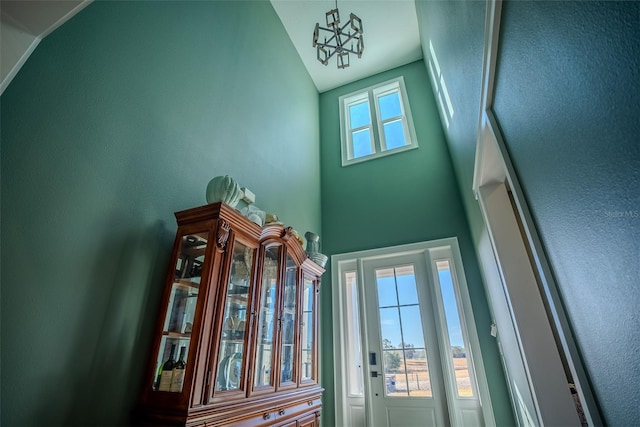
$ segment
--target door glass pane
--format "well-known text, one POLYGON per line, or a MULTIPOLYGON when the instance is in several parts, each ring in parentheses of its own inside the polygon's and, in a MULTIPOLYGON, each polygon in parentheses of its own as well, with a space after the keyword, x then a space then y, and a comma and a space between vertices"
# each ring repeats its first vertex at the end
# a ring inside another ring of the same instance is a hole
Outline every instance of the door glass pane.
POLYGON ((402 115, 402 111, 398 91, 390 94, 379 97, 378 100, 380 110, 381 120, 386 120, 390 118, 397 117, 402 115))
POLYGON ((355 129, 370 124, 370 118, 369 105, 368 100, 364 102, 360 103, 349 106, 349 110, 350 120, 351 129, 355 129))
POLYGON ((407 306, 400 307, 401 319, 402 325, 406 327, 403 328, 403 337, 404 347, 410 348, 408 347, 424 348, 425 346, 419 305, 413 305, 407 306))
POLYGON ((398 304, 394 272, 394 268, 389 269, 381 269, 376 271, 377 286, 377 290, 379 305, 380 307, 391 306, 397 306, 398 304))
POLYGON ((467 353, 461 327, 461 320, 456 295, 453 284, 449 261, 445 260, 436 262, 446 322, 449 340, 451 347, 451 357, 452 357, 458 397, 473 397, 474 393, 469 372, 467 353))
POLYGON ((153 380, 153 389, 157 391, 178 392, 182 391, 195 312, 199 295, 199 290, 207 243, 207 232, 186 235, 181 238, 180 246, 176 263, 174 279, 164 323, 163 332, 159 352, 157 356, 157 367, 156 374, 153 380))
POLYGON ((284 300, 282 317, 281 321, 282 325, 281 350, 281 367, 280 384, 292 382, 295 369, 295 351, 294 347, 295 337, 295 323, 296 303, 297 297, 296 293, 297 271, 297 266, 291 257, 287 254, 286 264, 285 279, 284 300))
POLYGON ((398 307, 382 308, 379 309, 382 341, 384 348, 394 348, 401 345, 402 339, 398 307))
POLYGON ((385 378, 385 395, 390 397, 415 396, 428 397, 432 396, 423 330, 414 269, 412 265, 376 270, 376 282, 378 297, 378 308, 383 354, 383 363, 385 378))
POLYGON ((314 345, 314 319, 315 299, 314 282, 305 276, 303 286, 303 307, 302 305, 303 314, 301 331, 302 361, 302 367, 301 380, 307 380, 313 379, 314 345))
POLYGON ((415 275, 413 266, 408 266, 395 268, 398 293, 398 301, 400 305, 419 304, 415 275))
POLYGON ((401 119, 390 122, 384 123, 383 128, 384 128, 385 142, 386 149, 389 150, 400 147, 404 146, 407 142, 405 137, 403 121, 401 119))
POLYGON ((359 131, 353 132, 352 133, 353 153, 353 157, 356 158, 372 154, 373 152, 371 141, 370 129, 367 128, 359 131))
POLYGON ((273 375, 272 364, 274 352, 273 353, 274 322, 276 299, 276 294, 278 275, 278 266, 281 249, 279 245, 266 248, 262 273, 262 284, 260 294, 258 318, 257 352, 256 356, 254 386, 260 386, 273 385, 273 375))
POLYGON ((249 293, 249 287, 255 250, 235 241, 232 253, 232 260, 225 300, 221 341, 218 359, 218 369, 216 380, 215 390, 219 391, 239 389, 242 387, 241 380, 243 376, 243 370, 245 354, 244 342, 247 325, 247 308, 249 293))

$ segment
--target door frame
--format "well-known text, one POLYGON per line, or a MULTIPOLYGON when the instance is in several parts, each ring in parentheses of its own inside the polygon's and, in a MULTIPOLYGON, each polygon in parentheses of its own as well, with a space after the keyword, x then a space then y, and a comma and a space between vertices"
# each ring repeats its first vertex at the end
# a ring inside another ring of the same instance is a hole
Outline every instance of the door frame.
MULTIPOLYGON (((341 278, 346 266, 352 267, 355 261, 358 282, 363 284, 363 261, 367 260, 396 257, 402 255, 419 253, 424 254, 425 263, 429 263, 429 252, 444 249, 450 250, 457 275, 461 301, 460 310, 464 313, 463 321, 467 330, 470 349, 472 354, 482 415, 486 427, 496 425, 477 331, 458 242, 456 237, 436 240, 334 255, 331 256, 333 329, 335 400, 336 425, 346 425, 348 410, 346 403, 347 387, 345 380, 347 376, 346 355, 343 350, 346 346, 345 321, 343 317, 345 306, 344 297, 341 288, 341 278)), ((364 317, 364 311, 360 309, 359 318, 361 330, 362 349, 368 348, 366 324, 364 317)), ((456 420, 455 411, 447 395, 448 414, 451 420, 456 420)), ((368 357, 364 357, 362 365, 363 373, 368 374, 371 369, 368 357)), ((371 401, 368 383, 364 380, 365 392, 365 402, 371 401)), ((358 285, 358 297, 360 302, 364 301, 363 289, 358 285)), ((372 416, 370 406, 365 403, 366 416, 369 420, 372 416)))

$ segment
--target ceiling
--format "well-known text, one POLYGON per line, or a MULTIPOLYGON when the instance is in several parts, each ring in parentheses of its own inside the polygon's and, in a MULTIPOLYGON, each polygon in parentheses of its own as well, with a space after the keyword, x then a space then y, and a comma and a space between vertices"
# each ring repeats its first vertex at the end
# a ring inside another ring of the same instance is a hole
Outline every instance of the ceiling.
POLYGON ((356 55, 350 55, 350 67, 343 69, 337 69, 335 57, 330 60, 328 65, 324 66, 317 59, 316 49, 312 45, 313 31, 316 23, 326 27, 326 14, 329 10, 334 9, 336 4, 334 0, 270 0, 319 92, 323 92, 363 78, 422 58, 417 18, 414 0, 344 0, 337 3, 342 23, 346 23, 350 13, 354 13, 362 20, 364 41, 364 53, 359 60, 356 55))
MULTIPOLYGON (((383 71, 418 60, 422 55, 414 0, 346 0, 337 2, 343 24, 351 12, 355 14, 362 20, 365 51, 361 58, 351 55, 349 68, 339 70, 333 57, 326 67, 318 61, 312 43, 312 35, 316 22, 326 27, 326 12, 336 7, 336 0, 270 0, 319 92, 323 92, 383 71)), ((44 0, 18 1, 2 0, 2 92, 6 87, 41 39, 91 2, 91 0, 44 0)))
POLYGON ((43 38, 65 22, 89 4, 92 0, 2 0, 0 4, 0 48, 1 94, 8 85, 32 52, 43 38))

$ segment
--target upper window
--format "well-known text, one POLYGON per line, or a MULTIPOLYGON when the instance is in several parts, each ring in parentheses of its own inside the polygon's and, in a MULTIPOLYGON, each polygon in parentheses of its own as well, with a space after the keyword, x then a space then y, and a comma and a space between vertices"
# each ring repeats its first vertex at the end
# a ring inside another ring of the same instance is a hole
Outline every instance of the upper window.
POLYGON ((342 153, 342 165, 344 166, 414 148, 418 146, 409 107, 403 77, 398 78, 360 91, 339 97, 342 153))

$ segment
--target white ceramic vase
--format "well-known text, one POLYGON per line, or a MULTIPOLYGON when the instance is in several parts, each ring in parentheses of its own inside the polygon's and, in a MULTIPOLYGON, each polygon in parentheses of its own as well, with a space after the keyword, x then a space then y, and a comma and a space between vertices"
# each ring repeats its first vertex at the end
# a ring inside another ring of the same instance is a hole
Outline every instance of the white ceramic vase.
POLYGON ((208 184, 206 191, 206 199, 209 204, 222 201, 224 203, 232 207, 236 206, 242 197, 243 193, 239 185, 233 178, 228 175, 214 177, 208 184))

